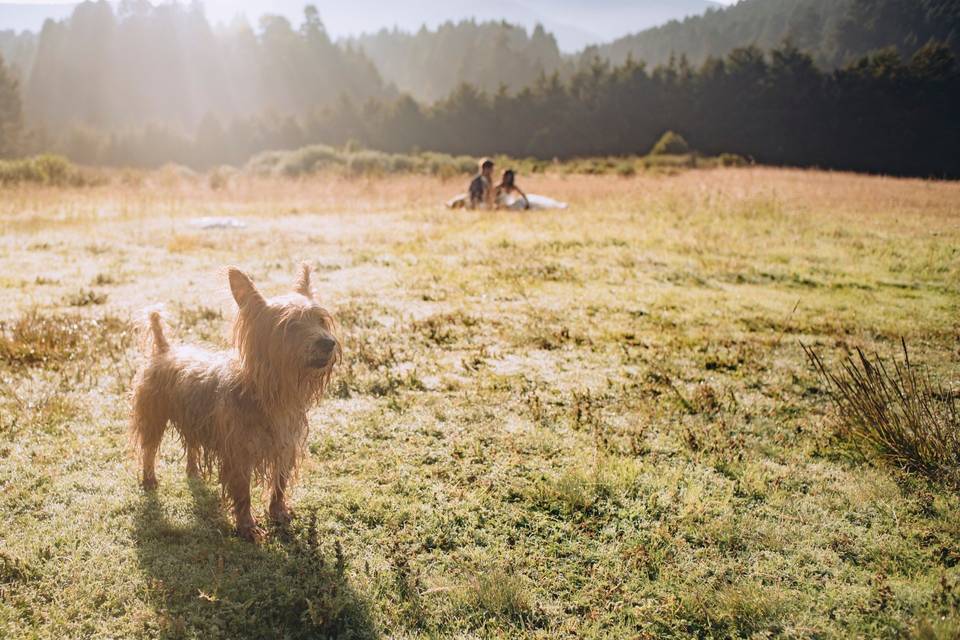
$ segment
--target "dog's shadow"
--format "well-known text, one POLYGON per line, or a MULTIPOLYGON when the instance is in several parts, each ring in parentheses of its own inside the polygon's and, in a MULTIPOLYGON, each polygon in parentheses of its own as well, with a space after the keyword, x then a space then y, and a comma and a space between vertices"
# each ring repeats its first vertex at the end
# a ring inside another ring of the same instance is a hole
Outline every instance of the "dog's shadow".
POLYGON ((145 600, 159 611, 159 636, 165 638, 197 637, 256 638, 372 638, 378 636, 366 605, 350 586, 345 574, 345 561, 338 547, 316 540, 315 528, 299 520, 289 527, 271 531, 267 541, 257 546, 237 538, 222 506, 218 492, 200 481, 189 481, 193 502, 192 513, 169 515, 156 491, 142 494, 136 514, 134 533, 139 564, 149 578, 145 600))

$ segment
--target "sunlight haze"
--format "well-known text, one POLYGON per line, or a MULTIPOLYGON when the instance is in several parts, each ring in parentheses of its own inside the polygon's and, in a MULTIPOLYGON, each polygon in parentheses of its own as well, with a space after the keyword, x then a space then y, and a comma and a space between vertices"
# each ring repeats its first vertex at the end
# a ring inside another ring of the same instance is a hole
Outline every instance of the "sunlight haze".
MULTIPOLYGON (((348 3, 318 0, 314 3, 331 36, 340 38, 397 27, 407 31, 416 31, 424 24, 432 28, 444 22, 474 18, 481 21, 504 20, 532 29, 538 22, 555 35, 562 50, 569 52, 690 15, 698 14, 711 7, 733 4, 732 0, 721 2, 709 0, 647 0, 636 2, 613 0, 590 2, 582 0, 493 0, 481 3, 464 0, 428 0, 415 3, 396 3, 377 0, 358 0, 348 3)), ((304 0, 279 0, 273 3, 262 0, 209 0, 202 3, 211 22, 229 24, 236 16, 243 16, 254 25, 264 13, 283 15, 296 24, 301 23, 304 0)), ((64 19, 76 3, 68 2, 22 0, 18 2, 0 2, 0 29, 39 30, 45 18, 64 19)))

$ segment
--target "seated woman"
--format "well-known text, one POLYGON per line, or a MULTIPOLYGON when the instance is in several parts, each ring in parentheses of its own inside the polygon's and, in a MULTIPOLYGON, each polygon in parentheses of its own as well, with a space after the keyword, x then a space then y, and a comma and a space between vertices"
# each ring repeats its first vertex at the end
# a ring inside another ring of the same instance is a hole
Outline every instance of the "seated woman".
POLYGON ((503 172, 501 183, 495 187, 494 194, 494 198, 495 204, 498 209, 530 209, 530 204, 526 194, 515 184, 515 173, 511 168, 503 172))

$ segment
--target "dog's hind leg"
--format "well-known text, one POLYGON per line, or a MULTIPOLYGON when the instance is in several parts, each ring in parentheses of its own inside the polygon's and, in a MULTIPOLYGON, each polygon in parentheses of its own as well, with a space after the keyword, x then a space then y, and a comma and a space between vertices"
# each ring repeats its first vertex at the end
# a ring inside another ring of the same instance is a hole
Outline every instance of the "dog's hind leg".
POLYGON ((155 470, 156 458, 166 426, 165 421, 148 419, 141 415, 136 415, 134 419, 133 430, 135 441, 140 453, 142 466, 141 482, 143 487, 148 490, 154 490, 158 484, 155 470))

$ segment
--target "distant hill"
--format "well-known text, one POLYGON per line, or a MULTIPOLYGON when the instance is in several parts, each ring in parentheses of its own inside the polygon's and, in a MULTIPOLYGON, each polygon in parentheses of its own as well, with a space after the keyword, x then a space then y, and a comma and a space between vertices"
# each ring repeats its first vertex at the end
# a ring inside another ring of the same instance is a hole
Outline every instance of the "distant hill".
MULTIPOLYGON (((709 0, 598 0, 587 2, 580 0, 522 0, 524 4, 536 11, 545 27, 550 30, 550 21, 557 21, 586 26, 599 37, 592 41, 580 43, 577 48, 590 44, 612 40, 632 31, 638 31, 690 16, 702 15, 709 10, 723 8, 722 4, 709 0)), ((563 51, 571 51, 561 37, 560 44, 563 51)), ((510 16, 505 16, 509 20, 515 20, 510 16)))
POLYGON ((903 57, 908 57, 933 38, 946 43, 956 52, 960 50, 960 1, 948 0, 742 0, 734 6, 652 28, 585 51, 584 58, 601 57, 619 65, 629 57, 654 65, 666 63, 673 56, 685 55, 691 63, 699 64, 709 56, 724 56, 734 48, 752 45, 765 49, 778 46, 788 39, 797 47, 812 54, 819 64, 833 67, 849 62, 877 49, 894 46, 903 57))

